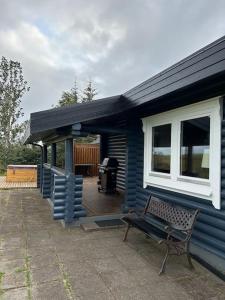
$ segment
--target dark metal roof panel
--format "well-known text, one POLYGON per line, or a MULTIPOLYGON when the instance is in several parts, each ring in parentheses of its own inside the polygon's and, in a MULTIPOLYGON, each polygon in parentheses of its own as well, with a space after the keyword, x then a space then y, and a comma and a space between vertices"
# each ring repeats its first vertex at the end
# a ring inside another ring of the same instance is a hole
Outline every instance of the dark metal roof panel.
POLYGON ((133 88, 124 94, 124 96, 131 100, 134 106, 137 106, 152 100, 163 96, 188 86, 192 84, 203 80, 220 73, 225 71, 225 37, 224 37, 203 48, 179 62, 133 88))
POLYGON ((62 127, 68 126, 74 123, 86 121, 114 115, 122 111, 127 108, 128 100, 124 97, 120 95, 97 100, 87 103, 76 104, 64 107, 56 108, 48 110, 32 113, 31 116, 30 133, 33 134, 39 132, 45 131, 62 127))

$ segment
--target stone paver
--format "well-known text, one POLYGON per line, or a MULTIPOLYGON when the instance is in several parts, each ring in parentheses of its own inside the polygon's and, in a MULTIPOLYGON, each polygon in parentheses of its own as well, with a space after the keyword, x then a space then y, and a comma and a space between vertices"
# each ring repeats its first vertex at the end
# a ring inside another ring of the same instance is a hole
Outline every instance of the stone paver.
POLYGON ((67 293, 65 293, 65 290, 62 282, 60 281, 51 281, 53 282, 48 282, 34 286, 33 289, 32 294, 32 298, 35 300, 46 299, 63 300, 67 300, 68 298, 67 293))
POLYGON ((74 300, 78 299, 91 300, 99 299, 104 300, 146 300, 153 299, 158 300, 162 299, 169 300, 190 300, 225 299, 225 284, 219 279, 195 262, 195 271, 189 270, 185 257, 181 258, 173 258, 169 260, 165 275, 159 277, 158 273, 164 249, 143 236, 139 231, 131 230, 128 241, 123 244, 122 237, 125 229, 115 229, 89 232, 85 232, 79 228, 63 228, 60 223, 52 220, 50 208, 46 200, 40 197, 38 190, 5 190, 0 192, 0 299, 15 300, 31 299, 40 300, 65 299, 74 300))
POLYGON ((23 300, 27 299, 27 300, 29 299, 27 293, 27 289, 25 288, 19 288, 15 289, 12 289, 4 291, 5 292, 1 295, 1 299, 4 300, 20 300, 24 299, 23 300))

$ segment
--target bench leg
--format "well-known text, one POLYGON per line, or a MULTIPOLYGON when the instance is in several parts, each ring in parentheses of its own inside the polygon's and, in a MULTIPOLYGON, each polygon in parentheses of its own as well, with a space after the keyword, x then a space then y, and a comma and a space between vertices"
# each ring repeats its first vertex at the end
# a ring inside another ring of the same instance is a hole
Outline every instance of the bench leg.
POLYGON ((125 242, 127 240, 128 232, 131 226, 132 225, 128 224, 127 227, 123 240, 125 242))
POLYGON ((159 274, 160 275, 164 273, 165 272, 165 268, 166 264, 169 254, 169 247, 167 247, 166 253, 162 263, 161 268, 159 274))
POLYGON ((187 259, 191 270, 192 269, 193 271, 194 267, 194 266, 192 262, 191 256, 189 252, 187 252, 187 259))
POLYGON ((190 247, 190 246, 189 242, 190 244, 189 240, 186 245, 186 254, 190 269, 194 270, 192 269, 194 269, 194 265, 193 265, 189 249, 190 247))

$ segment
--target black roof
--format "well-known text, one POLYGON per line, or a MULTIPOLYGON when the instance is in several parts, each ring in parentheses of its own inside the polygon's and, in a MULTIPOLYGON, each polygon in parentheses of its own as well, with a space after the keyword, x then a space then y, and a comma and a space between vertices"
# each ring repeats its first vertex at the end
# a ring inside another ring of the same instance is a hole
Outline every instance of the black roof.
POLYGON ((180 89, 191 85, 195 83, 225 71, 225 35, 219 39, 208 45, 182 60, 161 72, 133 88, 123 95, 128 98, 132 101, 134 106, 140 105, 173 92, 180 89))
POLYGON ((120 95, 116 96, 99 99, 94 101, 84 103, 80 103, 67 106, 42 111, 31 114, 31 122, 32 124, 31 129, 31 133, 33 133, 45 130, 66 126, 83 121, 86 121, 100 118, 116 114, 126 109, 128 100, 124 97, 120 95))
POLYGON ((147 103, 153 103, 164 98, 168 95, 173 94, 178 91, 186 90, 197 83, 203 83, 212 78, 219 75, 225 78, 225 36, 224 36, 163 71, 138 85, 121 95, 105 98, 88 103, 79 104, 32 113, 30 123, 30 133, 27 142, 31 142, 40 139, 50 130, 90 120, 105 118, 142 106, 147 103))
POLYGON ((87 121, 104 118, 118 114, 127 109, 128 105, 130 108, 130 101, 122 95, 115 96, 104 98, 89 102, 70 105, 63 107, 55 108, 38 112, 31 113, 30 120, 25 139, 25 143, 29 143, 40 140, 44 137, 50 136, 55 129, 72 125, 72 124, 87 121))

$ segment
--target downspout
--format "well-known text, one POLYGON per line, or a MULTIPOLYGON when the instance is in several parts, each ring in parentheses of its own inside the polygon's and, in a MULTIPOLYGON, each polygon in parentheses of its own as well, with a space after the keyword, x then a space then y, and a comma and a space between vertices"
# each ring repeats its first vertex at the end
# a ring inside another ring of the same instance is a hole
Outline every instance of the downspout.
POLYGON ((31 143, 31 145, 40 147, 41 153, 40 168, 40 189, 42 192, 42 178, 43 174, 42 176, 43 172, 43 146, 39 144, 35 143, 31 143))

